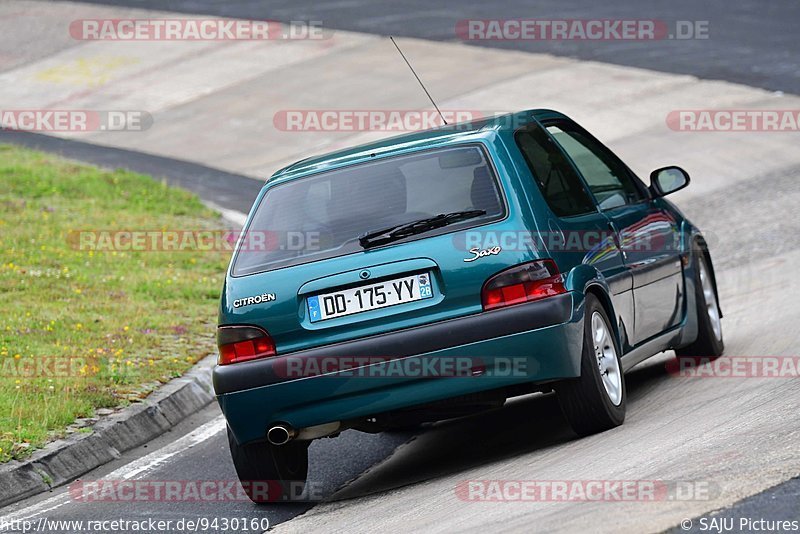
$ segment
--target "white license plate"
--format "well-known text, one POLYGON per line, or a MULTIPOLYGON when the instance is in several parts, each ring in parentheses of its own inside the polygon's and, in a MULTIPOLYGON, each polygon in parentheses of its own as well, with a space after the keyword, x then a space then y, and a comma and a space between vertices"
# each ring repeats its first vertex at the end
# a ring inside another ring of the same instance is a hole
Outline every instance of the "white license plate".
POLYGON ((315 322, 367 311, 430 298, 433 296, 429 272, 416 275, 409 276, 374 284, 360 286, 345 290, 312 296, 307 299, 310 321, 315 322))

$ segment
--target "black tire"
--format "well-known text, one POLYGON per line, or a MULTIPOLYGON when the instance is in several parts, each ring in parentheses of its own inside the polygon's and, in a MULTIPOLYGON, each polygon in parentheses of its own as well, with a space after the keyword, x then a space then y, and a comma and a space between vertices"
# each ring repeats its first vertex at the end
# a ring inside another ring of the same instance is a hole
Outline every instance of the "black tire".
MULTIPOLYGON (((720 323, 720 334, 718 338, 715 333, 707 309, 708 304, 705 297, 702 285, 700 271, 701 262, 710 278, 712 272, 710 261, 702 250, 696 249, 694 253, 694 278, 696 307, 698 326, 698 335, 696 340, 692 343, 675 351, 678 358, 692 358, 715 359, 722 355, 724 348, 724 341, 720 323)), ((715 292, 715 303, 717 307, 717 313, 721 316, 715 292)), ((713 280, 708 280, 714 287, 713 280)))
POLYGON ((588 293, 585 302, 584 339, 581 360, 581 374, 580 378, 563 381, 555 388, 558 400, 565 417, 574 431, 580 436, 587 436, 613 428, 623 423, 626 411, 626 394, 618 344, 611 328, 611 324, 603 307, 595 296, 588 293), (621 392, 619 404, 615 405, 604 387, 594 346, 591 319, 596 312, 600 314, 610 335, 619 372, 621 392))
POLYGON ((274 446, 265 441, 240 446, 236 441, 229 427, 228 430, 228 440, 232 458, 238 477, 247 496, 254 502, 260 504, 265 503, 286 502, 303 495, 308 473, 308 447, 310 442, 292 442, 279 446, 274 446))

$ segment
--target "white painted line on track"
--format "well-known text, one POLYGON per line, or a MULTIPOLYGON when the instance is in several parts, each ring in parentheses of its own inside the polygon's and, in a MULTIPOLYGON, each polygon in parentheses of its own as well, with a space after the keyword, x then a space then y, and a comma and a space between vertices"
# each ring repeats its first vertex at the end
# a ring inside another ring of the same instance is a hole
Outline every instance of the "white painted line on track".
MULTIPOLYGON (((148 473, 156 469, 171 458, 209 439, 225 429, 225 422, 224 417, 220 415, 184 436, 153 452, 139 458, 107 474, 104 478, 109 480, 134 479, 140 479, 148 473)), ((45 500, 0 517, 0 524, 11 524, 16 521, 24 521, 59 508, 71 502, 71 495, 65 487, 61 493, 45 500)))

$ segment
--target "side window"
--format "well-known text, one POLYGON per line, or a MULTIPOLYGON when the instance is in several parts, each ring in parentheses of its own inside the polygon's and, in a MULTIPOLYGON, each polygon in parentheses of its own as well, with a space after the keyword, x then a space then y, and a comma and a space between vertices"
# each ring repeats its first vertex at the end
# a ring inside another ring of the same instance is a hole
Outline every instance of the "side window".
POLYGON ((636 184, 625 166, 607 149, 592 138, 584 134, 580 129, 572 128, 567 124, 561 124, 557 126, 548 126, 547 129, 573 161, 588 185, 601 209, 609 209, 627 204, 636 203, 646 198, 636 184))
POLYGON ((516 143, 526 160, 536 182, 550 208, 557 216, 561 217, 578 215, 596 211, 595 206, 578 175, 559 149, 542 129, 536 127, 518 131, 515 135, 516 143))

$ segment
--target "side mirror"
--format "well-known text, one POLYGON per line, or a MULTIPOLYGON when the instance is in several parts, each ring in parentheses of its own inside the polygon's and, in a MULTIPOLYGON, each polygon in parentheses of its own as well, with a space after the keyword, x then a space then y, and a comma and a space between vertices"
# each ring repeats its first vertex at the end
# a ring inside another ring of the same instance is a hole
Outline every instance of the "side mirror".
POLYGON ((657 197, 665 196, 686 187, 690 182, 690 178, 687 172, 681 168, 676 166, 668 166, 653 171, 650 175, 651 184, 650 189, 657 197))

